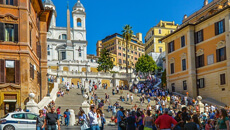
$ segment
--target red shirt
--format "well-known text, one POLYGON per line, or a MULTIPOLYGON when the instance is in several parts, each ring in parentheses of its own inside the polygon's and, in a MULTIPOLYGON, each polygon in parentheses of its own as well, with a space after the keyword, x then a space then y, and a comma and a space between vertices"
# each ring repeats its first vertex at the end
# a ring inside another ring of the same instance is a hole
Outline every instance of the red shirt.
POLYGON ((60 114, 61 112, 59 108, 57 110, 57 114, 60 114))
POLYGON ((155 125, 156 123, 158 125, 159 123, 160 129, 166 129, 171 128, 171 124, 172 124, 176 125, 177 123, 177 121, 167 114, 162 114, 164 115, 159 116, 155 122, 155 125))

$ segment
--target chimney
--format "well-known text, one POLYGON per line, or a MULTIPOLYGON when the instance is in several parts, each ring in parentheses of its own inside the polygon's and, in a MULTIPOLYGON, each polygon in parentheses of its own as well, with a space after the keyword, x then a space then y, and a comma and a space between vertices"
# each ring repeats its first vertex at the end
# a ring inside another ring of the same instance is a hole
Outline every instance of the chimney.
POLYGON ((207 5, 208 5, 208 0, 204 0, 204 6, 203 7, 207 5))

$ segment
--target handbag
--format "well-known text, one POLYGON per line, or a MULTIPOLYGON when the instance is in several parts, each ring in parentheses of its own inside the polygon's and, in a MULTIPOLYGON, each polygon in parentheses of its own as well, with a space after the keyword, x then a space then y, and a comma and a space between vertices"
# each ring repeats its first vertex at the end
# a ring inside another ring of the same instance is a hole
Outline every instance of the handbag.
POLYGON ((82 126, 81 125, 81 130, 87 130, 91 128, 89 127, 87 122, 85 120, 82 126))
POLYGON ((126 125, 125 121, 120 121, 119 123, 119 127, 124 128, 126 125))

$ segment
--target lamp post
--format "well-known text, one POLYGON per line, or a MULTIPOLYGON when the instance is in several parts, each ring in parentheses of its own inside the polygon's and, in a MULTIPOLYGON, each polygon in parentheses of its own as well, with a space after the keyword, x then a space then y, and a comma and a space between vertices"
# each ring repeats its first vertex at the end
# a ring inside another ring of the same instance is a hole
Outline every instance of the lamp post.
POLYGON ((47 75, 47 85, 48 89, 47 96, 50 96, 49 87, 49 74, 47 73, 46 77, 47 75))

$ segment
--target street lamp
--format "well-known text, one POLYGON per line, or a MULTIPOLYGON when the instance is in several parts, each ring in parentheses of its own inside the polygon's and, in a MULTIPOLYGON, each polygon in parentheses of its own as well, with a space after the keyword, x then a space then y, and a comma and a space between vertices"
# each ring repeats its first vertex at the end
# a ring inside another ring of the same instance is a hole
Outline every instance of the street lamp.
POLYGON ((49 74, 47 73, 46 77, 47 75, 47 85, 48 89, 47 96, 50 96, 49 87, 49 74))

